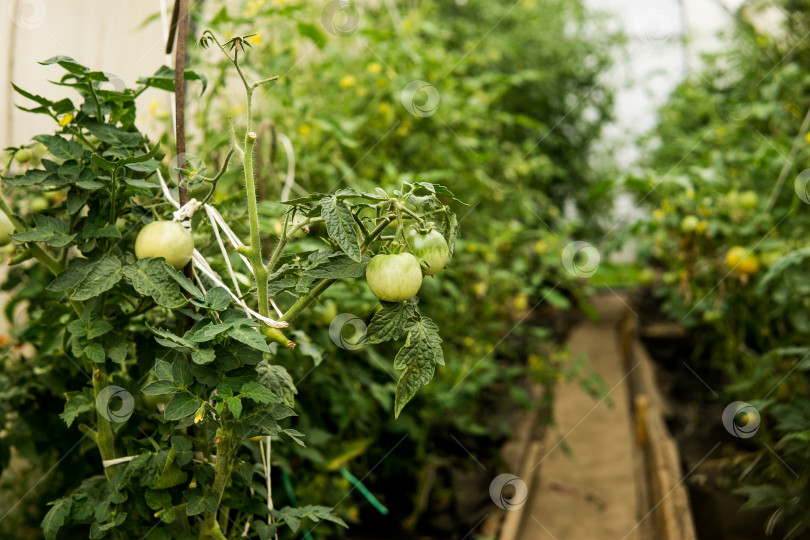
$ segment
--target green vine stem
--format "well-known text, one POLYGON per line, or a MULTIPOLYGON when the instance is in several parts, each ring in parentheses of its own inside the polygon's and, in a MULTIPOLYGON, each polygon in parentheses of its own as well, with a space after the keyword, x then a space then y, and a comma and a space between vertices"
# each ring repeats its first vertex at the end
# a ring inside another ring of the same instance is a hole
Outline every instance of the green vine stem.
MULTIPOLYGON (((96 425, 97 429, 96 442, 103 461, 115 459, 114 437, 110 420, 98 412, 96 414, 96 425)), ((98 364, 92 374, 94 395, 97 404, 101 391, 108 386, 108 378, 105 366, 102 364, 98 364)), ((115 466, 105 467, 105 474, 108 480, 112 479, 115 468, 115 466)))
MULTIPOLYGON (((215 440, 218 442, 217 447, 214 482, 212 488, 212 492, 215 496, 217 500, 217 509, 219 509, 227 483, 230 477, 231 470, 230 457, 230 452, 233 441, 233 433, 227 429, 222 427, 217 430, 215 440)), ((207 535, 218 539, 222 534, 217 518, 217 511, 213 512, 206 512, 205 515, 199 538, 204 539, 207 535), (220 533, 218 537, 216 533, 220 533)))
POLYGON ((257 192, 254 174, 253 161, 254 150, 258 136, 253 129, 253 117, 252 102, 255 89, 265 84, 278 80, 277 76, 262 79, 251 84, 247 80, 240 66, 238 56, 241 45, 237 43, 234 48, 234 54, 232 58, 213 33, 209 30, 204 30, 202 40, 206 41, 211 39, 234 66, 245 88, 246 94, 246 131, 244 141, 244 150, 239 152, 243 161, 250 232, 250 244, 247 253, 256 282, 259 314, 265 317, 269 316, 268 274, 262 259, 262 249, 258 217, 258 209, 257 192))

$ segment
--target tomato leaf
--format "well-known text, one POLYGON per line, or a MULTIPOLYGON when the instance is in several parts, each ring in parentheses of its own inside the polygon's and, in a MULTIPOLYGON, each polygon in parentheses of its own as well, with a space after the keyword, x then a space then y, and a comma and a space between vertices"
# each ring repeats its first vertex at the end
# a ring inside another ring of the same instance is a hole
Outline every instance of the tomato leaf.
POLYGON ((342 279, 359 278, 364 276, 366 267, 371 258, 367 256, 363 256, 359 262, 342 253, 335 253, 305 272, 314 278, 342 279))
POLYGON ((177 282, 167 271, 164 263, 161 259, 149 258, 139 259, 135 264, 129 265, 123 268, 123 273, 131 282, 136 291, 142 295, 152 297, 157 304, 170 309, 176 309, 182 307, 187 303, 187 298, 183 295, 177 282))
POLYGON ((76 286, 71 298, 78 301, 85 301, 95 297, 109 290, 123 278, 121 270, 122 263, 119 259, 112 257, 105 256, 101 258, 93 261, 84 279, 76 286))
POLYGON ((73 502, 72 497, 66 497, 50 503, 52 506, 41 522, 41 526, 46 540, 56 540, 58 531, 62 526, 70 514, 73 502))
POLYGON ((174 396, 171 401, 167 404, 164 413, 164 418, 167 420, 180 420, 195 413, 200 406, 200 402, 188 393, 186 392, 174 396))
POLYGON ((261 384, 255 381, 251 381, 242 385, 239 391, 241 397, 247 398, 259 403, 267 404, 270 403, 275 403, 279 402, 279 398, 267 388, 261 384))
POLYGON ((432 379, 435 369, 435 364, 444 365, 443 353, 441 346, 442 341, 438 333, 438 328, 432 320, 426 317, 421 317, 417 320, 413 321, 407 329, 408 337, 405 345, 401 348, 394 361, 394 369, 403 370, 397 385, 395 401, 395 418, 399 415, 404 406, 411 400, 421 386, 428 384, 432 379))
POLYGON ((362 343, 373 344, 388 341, 394 341, 400 338, 406 326, 408 321, 416 315, 414 306, 409 302, 400 302, 394 303, 382 302, 383 308, 374 315, 362 339, 362 343))
POLYGON ((329 237, 334 240, 341 249, 354 261, 361 262, 362 260, 359 241, 356 229, 356 225, 348 206, 342 201, 335 196, 324 197, 320 202, 321 210, 321 217, 324 219, 329 237))
POLYGON ((20 242, 43 242, 52 247, 60 248, 69 245, 75 238, 76 234, 68 234, 68 223, 52 217, 39 214, 35 214, 34 219, 35 227, 18 233, 10 234, 10 237, 20 242))
POLYGON ((259 332, 252 328, 241 325, 230 328, 228 331, 228 335, 232 338, 253 348, 267 353, 271 352, 264 337, 259 332))
POLYGON ((76 258, 72 260, 68 266, 47 286, 48 290, 56 292, 62 292, 76 287, 85 277, 92 267, 91 261, 87 259, 76 258))
POLYGON ((259 375, 257 381, 268 389, 273 393, 281 398, 282 402, 291 408, 294 406, 294 397, 297 393, 292 377, 283 366, 272 364, 264 359, 255 367, 259 375))

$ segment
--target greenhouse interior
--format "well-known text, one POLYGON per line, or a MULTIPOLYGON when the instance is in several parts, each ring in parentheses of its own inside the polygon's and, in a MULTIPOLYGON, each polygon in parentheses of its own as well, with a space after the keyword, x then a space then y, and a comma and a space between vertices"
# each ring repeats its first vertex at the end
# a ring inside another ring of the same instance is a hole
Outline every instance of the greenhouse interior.
POLYGON ((810 540, 810 244, 801 231, 810 219, 810 0, 144 0, 139 2, 4 0, 0 16, 0 174, 0 538, 14 540, 131 539, 154 540, 810 540))

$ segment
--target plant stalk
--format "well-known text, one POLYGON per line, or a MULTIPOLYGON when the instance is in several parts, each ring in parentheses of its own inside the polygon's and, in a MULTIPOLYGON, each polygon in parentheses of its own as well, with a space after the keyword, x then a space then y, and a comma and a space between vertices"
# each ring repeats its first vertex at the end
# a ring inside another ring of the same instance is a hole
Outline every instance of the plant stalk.
MULTIPOLYGON (((114 437, 110 420, 97 411, 96 416, 97 438, 97 445, 103 461, 115 459, 114 437)), ((93 386, 94 394, 97 406, 100 392, 108 386, 108 379, 106 368, 103 364, 97 364, 96 368, 93 372, 93 386)), ((108 480, 111 480, 116 466, 105 467, 105 474, 108 480)))

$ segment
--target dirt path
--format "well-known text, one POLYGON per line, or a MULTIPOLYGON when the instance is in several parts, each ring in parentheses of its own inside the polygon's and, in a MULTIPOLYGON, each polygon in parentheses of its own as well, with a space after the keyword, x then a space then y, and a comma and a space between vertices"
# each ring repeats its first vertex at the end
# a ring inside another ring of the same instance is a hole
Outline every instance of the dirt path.
POLYGON ((608 398, 600 401, 591 398, 575 383, 560 383, 556 390, 554 402, 555 427, 549 431, 541 461, 534 471, 538 475, 521 524, 519 540, 640 540, 636 466, 640 458, 634 439, 634 427, 631 415, 626 375, 620 355, 616 332, 616 324, 626 308, 618 297, 611 295, 595 299, 594 304, 601 317, 598 323, 587 321, 574 329, 568 341, 573 358, 586 352, 592 369, 601 375, 609 389, 608 398))

